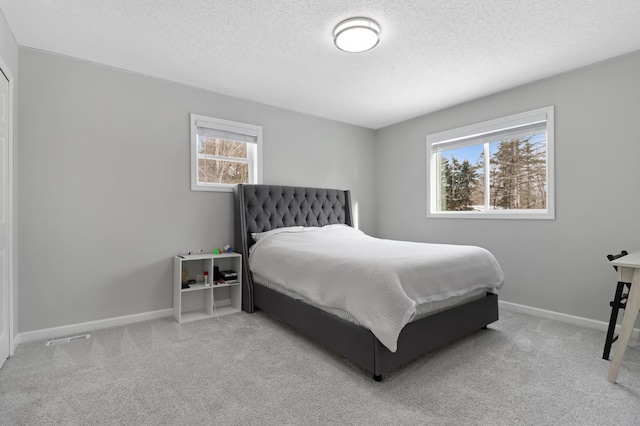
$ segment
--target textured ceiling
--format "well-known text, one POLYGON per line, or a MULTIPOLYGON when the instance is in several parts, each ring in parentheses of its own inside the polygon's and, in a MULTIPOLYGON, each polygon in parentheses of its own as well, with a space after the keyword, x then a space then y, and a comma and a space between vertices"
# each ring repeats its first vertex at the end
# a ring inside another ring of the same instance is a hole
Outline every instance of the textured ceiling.
POLYGON ((0 0, 0 6, 19 45, 69 56, 203 88, 212 91, 375 129, 489 94, 640 49, 640 0, 361 0, 0 0), (351 16, 368 16, 380 22, 382 41, 374 50, 352 55, 335 49, 331 35, 334 25, 351 16))

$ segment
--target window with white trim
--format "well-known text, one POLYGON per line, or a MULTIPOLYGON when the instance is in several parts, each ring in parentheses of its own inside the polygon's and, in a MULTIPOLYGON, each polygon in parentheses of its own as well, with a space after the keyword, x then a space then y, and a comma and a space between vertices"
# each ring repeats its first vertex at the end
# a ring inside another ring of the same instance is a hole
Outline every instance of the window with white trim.
POLYGON ((190 114, 191 128, 191 189, 201 191, 232 191, 234 185, 240 183, 261 183, 261 159, 262 127, 255 125, 199 115, 190 114))
POLYGON ((554 219, 553 149, 554 131, 554 107, 550 106, 531 111, 438 133, 427 136, 427 157, 428 162, 427 183, 428 217, 438 217, 544 219, 554 219))

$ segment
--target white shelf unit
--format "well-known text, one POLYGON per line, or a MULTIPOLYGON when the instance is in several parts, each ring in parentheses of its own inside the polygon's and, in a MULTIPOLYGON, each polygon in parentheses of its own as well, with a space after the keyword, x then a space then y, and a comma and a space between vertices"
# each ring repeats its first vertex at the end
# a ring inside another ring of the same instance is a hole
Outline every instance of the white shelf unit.
POLYGON ((174 256, 174 294, 173 303, 174 317, 177 322, 181 323, 240 312, 242 296, 241 255, 237 253, 223 253, 219 254, 207 254, 174 256), (214 273, 214 267, 218 267, 220 271, 230 270, 237 271, 237 282, 220 284, 213 283, 214 273), (190 284, 190 288, 182 289, 182 271, 184 267, 188 270, 188 280, 196 280, 197 284, 190 284), (204 271, 208 271, 210 286, 204 283, 204 271))

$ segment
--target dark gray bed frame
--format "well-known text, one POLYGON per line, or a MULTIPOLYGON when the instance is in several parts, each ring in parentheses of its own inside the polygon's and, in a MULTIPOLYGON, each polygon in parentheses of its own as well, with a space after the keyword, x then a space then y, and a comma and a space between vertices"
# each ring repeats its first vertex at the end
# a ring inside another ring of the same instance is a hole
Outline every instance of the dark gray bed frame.
POLYGON ((321 226, 338 223, 353 226, 350 195, 349 190, 342 190, 266 185, 256 185, 240 184, 234 190, 235 220, 235 250, 243 255, 243 276, 242 309, 252 314, 258 308, 336 352, 371 373, 376 381, 380 381, 383 375, 416 358, 487 326, 498 319, 497 295, 489 293, 484 297, 407 324, 399 335, 397 352, 392 353, 368 330, 295 299, 253 282, 248 265, 249 248, 253 243, 251 233, 292 226, 321 226))

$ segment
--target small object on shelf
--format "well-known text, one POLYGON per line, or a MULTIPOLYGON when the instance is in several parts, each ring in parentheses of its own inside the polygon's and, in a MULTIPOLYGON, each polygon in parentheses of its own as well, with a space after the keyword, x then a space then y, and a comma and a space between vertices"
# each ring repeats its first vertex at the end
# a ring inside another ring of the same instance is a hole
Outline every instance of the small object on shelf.
POLYGON ((195 279, 191 279, 187 281, 187 284, 196 284, 197 281, 195 279))
POLYGON ((203 272, 204 276, 204 281, 205 285, 209 285, 210 284, 209 282, 209 278, 208 271, 205 271, 203 272))
POLYGON ((227 245, 224 246, 224 250, 226 253, 230 253, 234 251, 233 250, 231 246, 227 244, 227 245))
POLYGON ((217 247, 216 247, 213 252, 213 254, 220 254, 220 249, 217 247))
POLYGON ((181 285, 181 289, 189 289, 190 287, 191 286, 187 283, 182 283, 181 285))
POLYGON ((224 270, 226 271, 221 271, 220 274, 221 278, 225 281, 237 280, 237 272, 232 270, 224 270))

